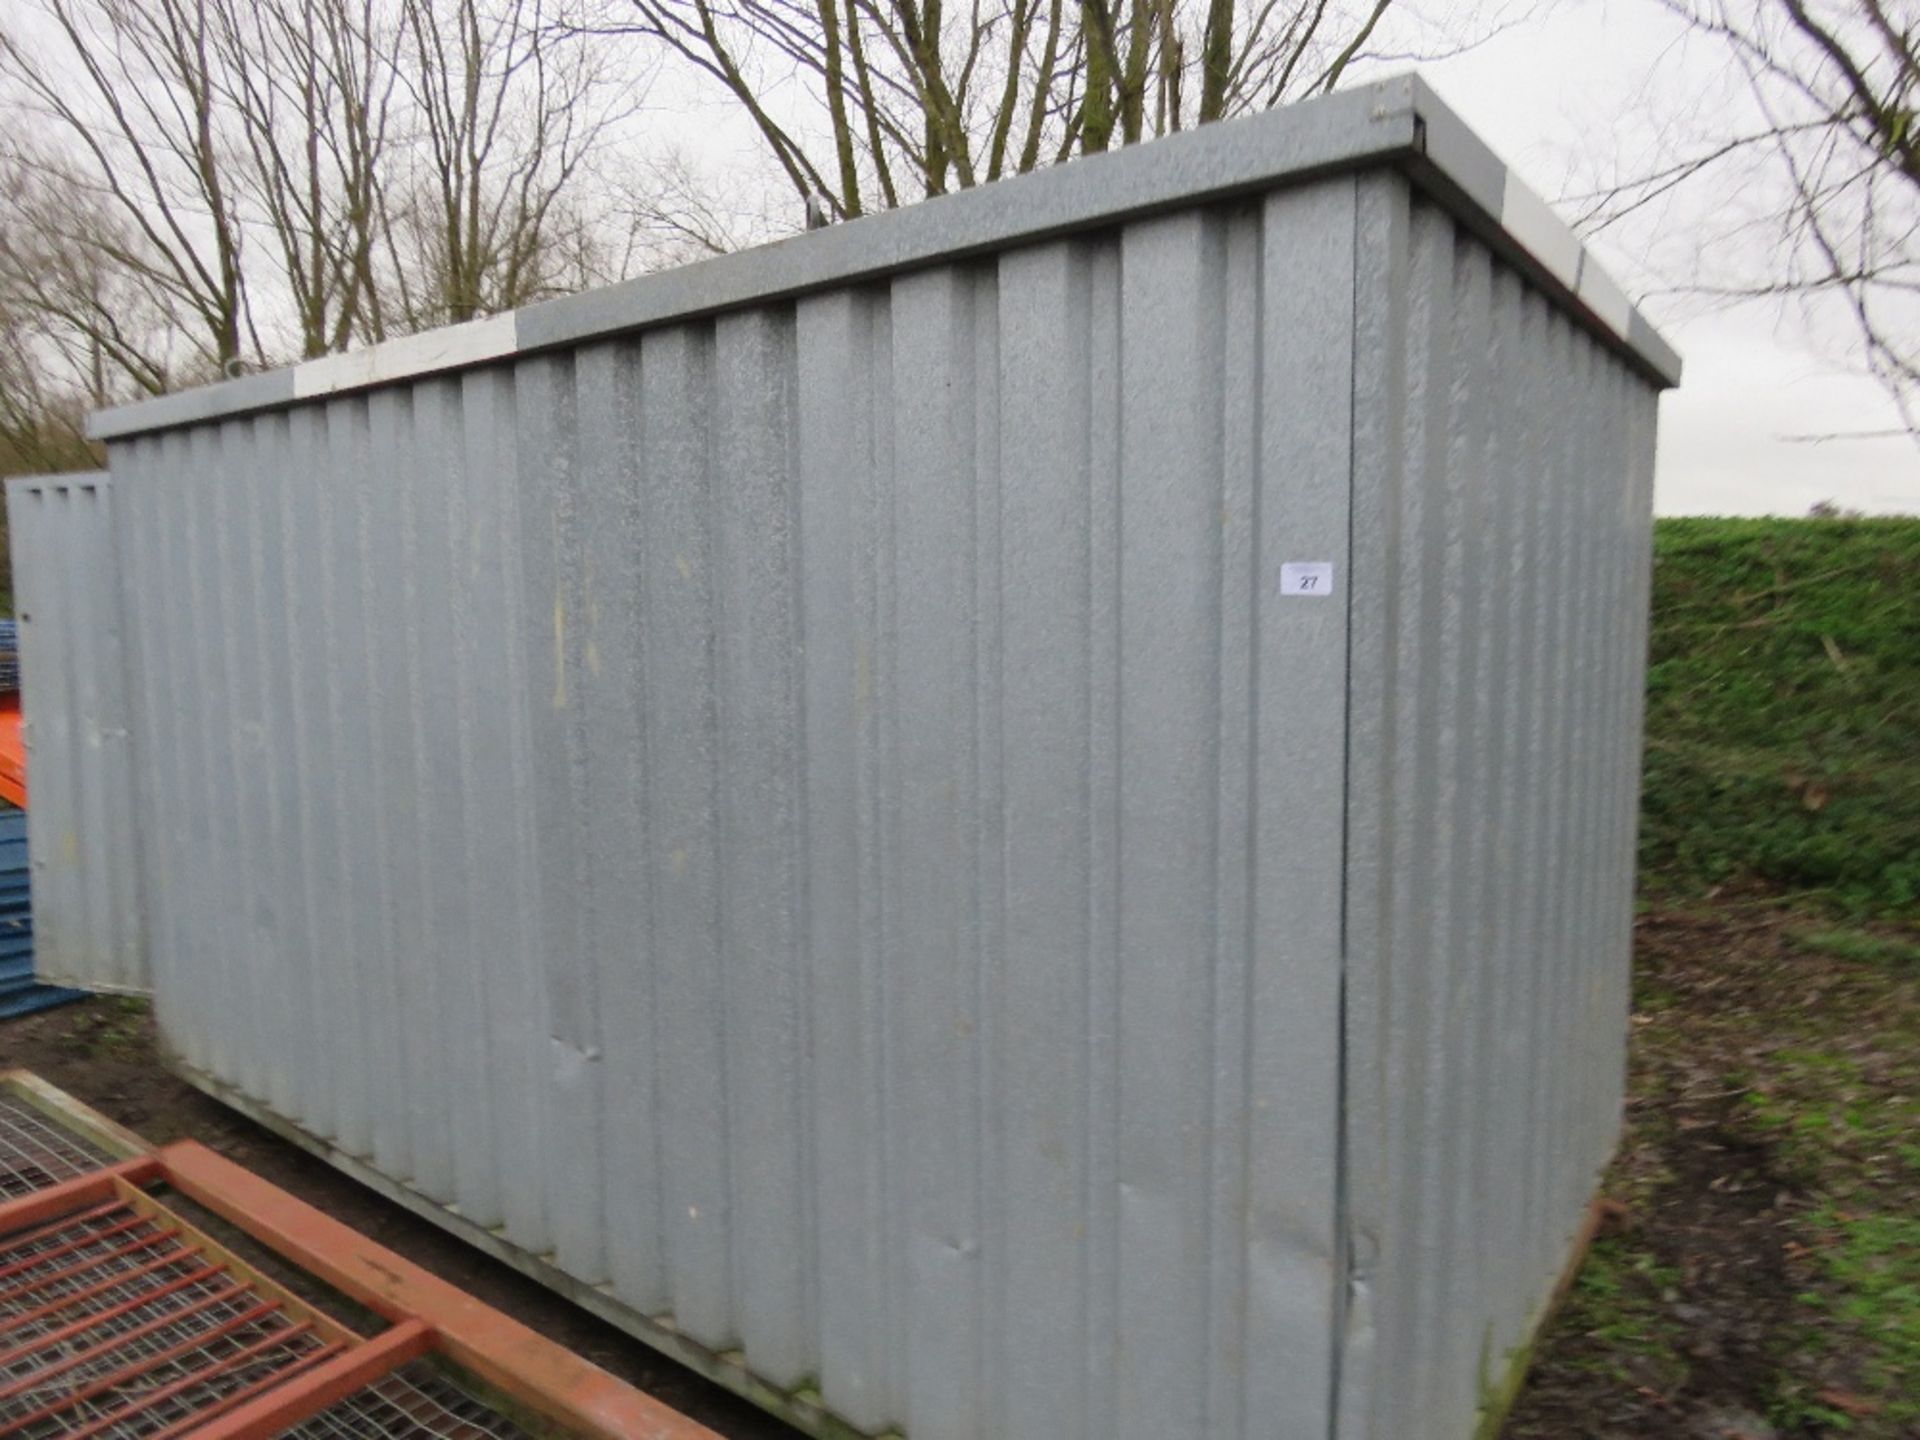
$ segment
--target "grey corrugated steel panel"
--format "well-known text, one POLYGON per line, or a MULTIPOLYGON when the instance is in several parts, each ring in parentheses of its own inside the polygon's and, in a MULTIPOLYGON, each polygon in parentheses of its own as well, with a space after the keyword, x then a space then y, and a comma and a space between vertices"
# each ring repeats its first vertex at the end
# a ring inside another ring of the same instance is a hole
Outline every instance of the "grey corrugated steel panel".
POLYGON ((1618 345, 1667 385, 1679 382, 1679 359, 1592 260, 1578 239, 1416 75, 1373 83, 1225 125, 1211 126, 955 194, 622 284, 293 366, 96 413, 89 423, 94 438, 109 439, 482 365, 492 361, 898 273, 922 265, 997 250, 1198 201, 1223 199, 1396 159, 1411 164, 1415 177, 1483 222, 1496 240, 1533 267, 1618 345))
POLYGON ((1452 217, 1387 179, 1363 182, 1362 227, 1382 237, 1362 265, 1354 510, 1355 568, 1381 577, 1355 593, 1349 825, 1347 1066, 1348 1172, 1345 1222, 1359 1267, 1343 1365, 1340 1436, 1464 1436, 1526 1342, 1560 1271, 1619 1127, 1650 539, 1653 396, 1641 380, 1510 271, 1452 217))
POLYGON ((112 488, 103 473, 13 479, 6 488, 21 653, 23 720, 29 759, 30 810, 37 932, 36 970, 43 978, 96 989, 144 992, 150 985, 138 914, 137 871, 118 575, 111 520, 112 488))
POLYGON ((113 442, 138 760, 145 915, 161 1029, 190 1070, 582 1286, 599 1309, 801 1422, 949 1437, 1326 1435, 1456 1440, 1550 1286, 1618 1115, 1654 387, 1545 281, 1484 231, 1385 165, 1122 217, 1064 236, 491 362, 113 442), (1286 561, 1331 564, 1330 597, 1282 596, 1286 561))

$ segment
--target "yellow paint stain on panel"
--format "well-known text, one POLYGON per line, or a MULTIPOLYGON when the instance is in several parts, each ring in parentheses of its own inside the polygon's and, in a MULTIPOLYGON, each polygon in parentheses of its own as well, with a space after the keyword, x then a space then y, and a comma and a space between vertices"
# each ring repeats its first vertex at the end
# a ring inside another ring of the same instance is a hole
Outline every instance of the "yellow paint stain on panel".
POLYGON ((675 558, 676 566, 683 581, 691 580, 692 570, 690 563, 683 554, 677 554, 675 558))
MULTIPOLYGON (((567 612, 564 587, 556 580, 553 611, 555 682, 553 705, 554 709, 565 709, 568 702, 566 666, 566 636, 567 612)), ((566 569, 560 516, 556 512, 551 519, 551 541, 553 560, 553 574, 557 577, 565 574, 566 569)))

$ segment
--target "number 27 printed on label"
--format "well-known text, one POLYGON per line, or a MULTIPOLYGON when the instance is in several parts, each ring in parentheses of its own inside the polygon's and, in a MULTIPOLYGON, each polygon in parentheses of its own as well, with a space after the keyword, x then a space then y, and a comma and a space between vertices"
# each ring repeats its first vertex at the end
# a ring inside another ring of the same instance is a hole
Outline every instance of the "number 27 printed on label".
POLYGON ((1333 594, 1335 573, 1333 563, 1326 561, 1308 562, 1282 562, 1280 593, 1283 597, 1323 597, 1333 594))

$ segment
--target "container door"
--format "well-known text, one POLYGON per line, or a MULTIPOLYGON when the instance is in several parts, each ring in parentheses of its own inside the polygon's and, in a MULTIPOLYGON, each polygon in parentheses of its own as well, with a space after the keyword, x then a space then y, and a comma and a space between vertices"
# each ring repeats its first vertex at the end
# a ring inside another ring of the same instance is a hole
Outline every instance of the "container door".
POLYGON ((104 473, 14 480, 7 485, 25 757, 36 974, 43 980, 101 990, 144 993, 150 984, 137 914, 132 771, 117 570, 113 558, 110 485, 104 473))

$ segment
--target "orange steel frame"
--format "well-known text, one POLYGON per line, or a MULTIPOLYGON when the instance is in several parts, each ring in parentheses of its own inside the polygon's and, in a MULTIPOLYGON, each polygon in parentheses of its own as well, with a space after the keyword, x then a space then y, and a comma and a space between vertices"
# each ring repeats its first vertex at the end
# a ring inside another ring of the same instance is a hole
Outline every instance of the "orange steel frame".
POLYGON ((0 798, 22 808, 27 808, 27 756, 22 724, 19 693, 0 694, 0 798))
POLYGON ((539 1416, 589 1440, 718 1440, 712 1431, 628 1385, 202 1145, 187 1140, 129 1158, 0 1205, 0 1240, 113 1203, 147 1202, 142 1188, 164 1183, 389 1322, 389 1328, 364 1341, 316 1314, 310 1321, 354 1342, 182 1433, 193 1440, 268 1440, 421 1355, 438 1353, 539 1416))

